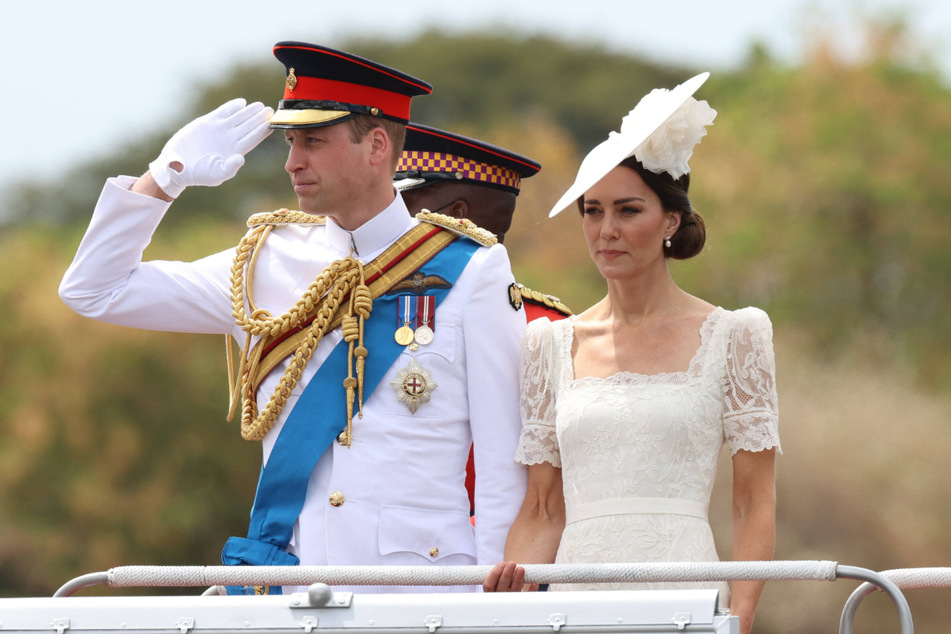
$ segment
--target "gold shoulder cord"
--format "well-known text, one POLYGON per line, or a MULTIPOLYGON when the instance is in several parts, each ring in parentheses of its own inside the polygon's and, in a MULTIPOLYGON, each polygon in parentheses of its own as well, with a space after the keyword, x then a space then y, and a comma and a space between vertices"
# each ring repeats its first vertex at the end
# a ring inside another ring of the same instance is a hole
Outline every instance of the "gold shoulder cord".
POLYGON ((364 322, 372 310, 372 297, 365 283, 363 264, 352 256, 333 262, 319 275, 293 307, 282 316, 275 318, 267 310, 255 308, 253 297, 253 274, 257 257, 267 237, 277 222, 315 223, 320 221, 313 216, 296 212, 281 212, 272 217, 253 216, 249 224, 253 227, 239 243, 231 274, 231 285, 233 316, 246 335, 236 378, 233 369, 233 360, 230 336, 226 336, 229 379, 231 389, 228 420, 232 420, 240 397, 243 402, 241 420, 241 435, 247 440, 261 440, 273 426, 321 339, 330 329, 331 323, 346 296, 350 297, 342 325, 343 339, 349 343, 348 376, 343 382, 347 397, 347 447, 351 437, 355 391, 359 396, 359 410, 362 417, 364 367, 367 350, 363 344, 364 322), (259 412, 251 380, 264 348, 261 344, 252 351, 251 336, 275 338, 298 326, 314 313, 316 307, 316 316, 264 409, 259 412), (352 374, 356 356, 356 377, 352 374), (245 304, 251 312, 250 316, 246 315, 245 304))
POLYGON ((484 246, 492 246, 499 242, 497 238, 492 232, 477 225, 466 218, 457 218, 423 209, 415 215, 418 220, 448 229, 456 233, 467 237, 475 241, 484 246))
POLYGON ((558 297, 531 289, 521 284, 516 284, 522 297, 527 300, 532 300, 545 306, 553 309, 567 316, 571 316, 573 313, 558 297))

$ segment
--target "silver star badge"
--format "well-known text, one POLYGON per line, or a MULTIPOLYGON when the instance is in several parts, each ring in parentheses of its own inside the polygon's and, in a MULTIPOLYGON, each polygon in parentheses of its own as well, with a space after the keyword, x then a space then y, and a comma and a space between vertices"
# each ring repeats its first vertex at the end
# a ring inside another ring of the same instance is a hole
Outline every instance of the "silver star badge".
POLYGON ((438 387, 436 382, 432 380, 430 371, 422 367, 418 360, 414 357, 407 366, 397 369, 397 375, 390 385, 396 390, 397 400, 407 406, 411 413, 415 414, 420 405, 430 400, 432 391, 438 387))

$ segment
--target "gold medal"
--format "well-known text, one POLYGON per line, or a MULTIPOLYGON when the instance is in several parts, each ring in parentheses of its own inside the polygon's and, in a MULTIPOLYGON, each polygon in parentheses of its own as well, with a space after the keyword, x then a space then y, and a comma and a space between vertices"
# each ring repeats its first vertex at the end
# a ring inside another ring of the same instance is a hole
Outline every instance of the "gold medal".
POLYGON ((395 331, 395 339, 398 344, 404 346, 411 344, 414 340, 414 330, 405 324, 395 331))
POLYGON ((414 342, 414 327, 416 320, 415 307, 415 303, 411 297, 407 296, 402 296, 398 298, 398 327, 394 334, 395 341, 402 346, 406 346, 414 342))

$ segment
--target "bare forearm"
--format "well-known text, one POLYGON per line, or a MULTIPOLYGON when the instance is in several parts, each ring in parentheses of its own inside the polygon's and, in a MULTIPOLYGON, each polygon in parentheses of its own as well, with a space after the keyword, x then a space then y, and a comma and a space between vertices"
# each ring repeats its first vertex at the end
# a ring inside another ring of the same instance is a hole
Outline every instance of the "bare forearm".
POLYGON ((510 562, 525 563, 553 563, 565 525, 565 504, 562 484, 561 469, 547 462, 529 466, 528 472, 528 484, 526 494, 517 516, 509 531, 505 547, 505 560, 510 562))
POLYGON ((505 547, 505 562, 499 562, 486 577, 483 584, 484 592, 506 592, 532 590, 538 590, 538 583, 524 584, 525 569, 519 564, 534 563, 553 563, 564 526, 563 500, 561 506, 561 513, 549 513, 545 507, 537 505, 527 499, 509 532, 505 547))
POLYGON ((565 524, 565 509, 560 469, 546 462, 529 466, 526 495, 518 514, 509 531, 504 551, 505 562, 498 563, 484 580, 483 589, 487 592, 503 592, 537 588, 536 584, 524 586, 524 568, 515 564, 534 563, 553 563, 565 524))
POLYGON ((520 563, 550 563, 554 562, 564 526, 564 517, 555 517, 549 514, 532 513, 522 510, 509 532, 505 547, 505 560, 520 563))
MULTIPOLYGON (((732 550, 732 560, 737 561, 756 561, 769 560, 773 558, 775 542, 775 504, 771 502, 762 502, 742 511, 735 511, 732 550)), ((757 605, 765 585, 765 581, 738 581, 731 584, 731 613, 739 615, 741 624, 741 634, 750 633, 757 605)))

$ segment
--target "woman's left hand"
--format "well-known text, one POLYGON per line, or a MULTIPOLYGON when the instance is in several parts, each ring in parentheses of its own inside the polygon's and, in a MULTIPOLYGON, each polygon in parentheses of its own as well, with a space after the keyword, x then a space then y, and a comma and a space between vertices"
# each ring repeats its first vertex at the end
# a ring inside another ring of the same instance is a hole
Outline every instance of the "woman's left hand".
POLYGON ((524 581, 525 573, 525 569, 514 562, 500 562, 494 566, 485 579, 483 585, 484 592, 508 592, 531 591, 538 590, 538 584, 530 584, 526 585, 524 581))

